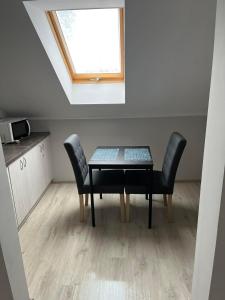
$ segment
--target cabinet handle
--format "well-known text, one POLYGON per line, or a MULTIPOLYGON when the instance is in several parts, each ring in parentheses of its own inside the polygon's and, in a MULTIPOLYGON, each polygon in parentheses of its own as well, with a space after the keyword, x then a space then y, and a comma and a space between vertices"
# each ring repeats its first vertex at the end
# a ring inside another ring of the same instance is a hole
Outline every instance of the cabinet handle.
POLYGON ((20 162, 20 169, 23 170, 23 163, 21 159, 20 162))
POLYGON ((25 156, 23 159, 23 164, 25 168, 27 164, 27 162, 25 156))

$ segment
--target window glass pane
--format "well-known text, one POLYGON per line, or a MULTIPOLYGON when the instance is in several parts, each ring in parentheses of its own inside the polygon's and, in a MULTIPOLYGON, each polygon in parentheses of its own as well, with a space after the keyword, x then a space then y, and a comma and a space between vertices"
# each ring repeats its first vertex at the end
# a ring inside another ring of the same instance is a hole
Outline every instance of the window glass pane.
POLYGON ((69 52, 75 68, 75 72, 79 74, 92 73, 121 73, 120 34, 120 10, 116 8, 113 9, 98 9, 76 10, 65 10, 56 12, 69 52))

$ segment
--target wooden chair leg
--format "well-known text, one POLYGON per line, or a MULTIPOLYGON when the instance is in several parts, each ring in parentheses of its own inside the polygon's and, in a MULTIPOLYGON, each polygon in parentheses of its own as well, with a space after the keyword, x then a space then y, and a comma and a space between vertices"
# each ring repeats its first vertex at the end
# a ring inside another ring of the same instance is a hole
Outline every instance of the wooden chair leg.
POLYGON ((168 195, 167 205, 168 217, 168 221, 171 222, 172 222, 173 217, 172 214, 172 195, 170 195, 172 194, 168 195))
POLYGON ((80 222, 84 222, 84 198, 82 194, 80 196, 79 194, 80 206, 80 222))
POLYGON ((126 194, 126 222, 129 222, 130 218, 130 194, 126 194))
POLYGON ((164 204, 165 207, 167 207, 167 195, 165 194, 163 194, 164 204))
POLYGON ((85 206, 89 206, 88 205, 89 194, 85 194, 85 206))
POLYGON ((124 194, 120 194, 120 203, 121 217, 121 222, 124 222, 125 220, 125 207, 124 194))

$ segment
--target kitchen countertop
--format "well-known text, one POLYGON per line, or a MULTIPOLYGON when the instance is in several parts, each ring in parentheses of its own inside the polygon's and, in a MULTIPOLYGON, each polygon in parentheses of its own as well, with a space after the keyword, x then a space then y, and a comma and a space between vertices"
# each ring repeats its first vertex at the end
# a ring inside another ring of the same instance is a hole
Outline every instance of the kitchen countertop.
POLYGON ((50 133, 48 132, 32 132, 30 136, 22 140, 18 143, 7 144, 3 144, 3 150, 5 158, 6 166, 10 166, 9 165, 20 157, 22 156, 39 143, 47 137, 50 133))

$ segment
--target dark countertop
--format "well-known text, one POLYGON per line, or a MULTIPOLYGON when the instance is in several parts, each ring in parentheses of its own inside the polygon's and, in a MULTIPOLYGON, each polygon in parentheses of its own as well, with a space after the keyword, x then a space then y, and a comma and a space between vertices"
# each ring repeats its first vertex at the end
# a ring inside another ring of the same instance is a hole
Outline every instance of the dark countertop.
POLYGON ((3 146, 3 150, 5 158, 6 166, 8 166, 13 162, 26 153, 35 146, 47 137, 50 133, 48 132, 34 132, 28 137, 22 140, 18 143, 8 144, 4 144, 3 146))

